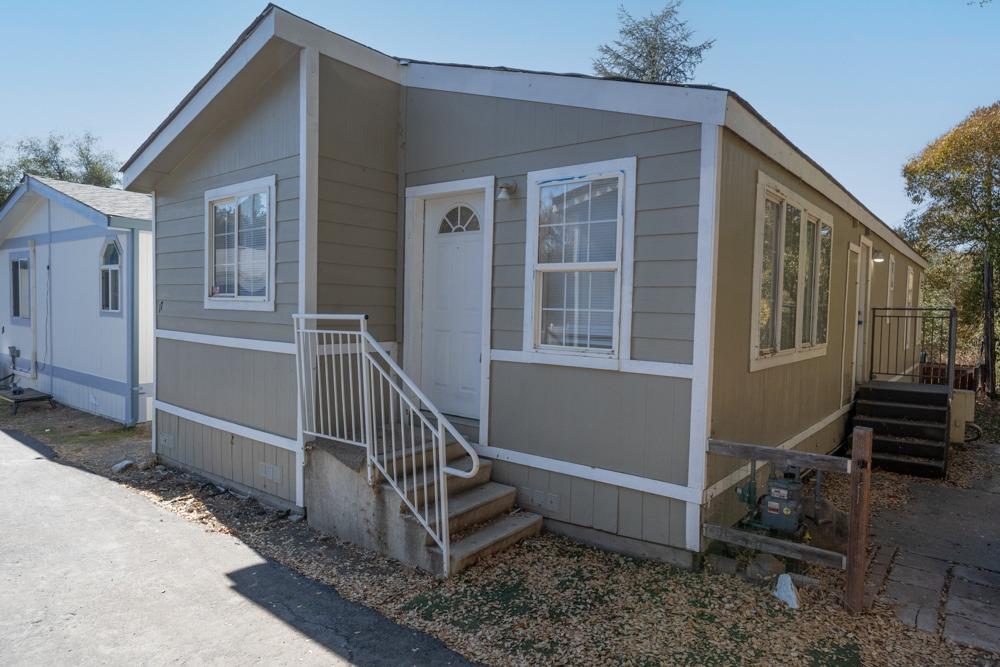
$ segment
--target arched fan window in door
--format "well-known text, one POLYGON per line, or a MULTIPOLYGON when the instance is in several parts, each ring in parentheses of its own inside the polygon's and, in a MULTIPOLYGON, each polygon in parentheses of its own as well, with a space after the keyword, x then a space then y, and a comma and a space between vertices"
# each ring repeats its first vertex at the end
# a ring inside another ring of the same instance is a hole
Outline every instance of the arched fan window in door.
POLYGON ((476 214, 470 207, 461 204, 454 207, 443 217, 439 226, 439 234, 472 231, 480 231, 480 223, 476 214))

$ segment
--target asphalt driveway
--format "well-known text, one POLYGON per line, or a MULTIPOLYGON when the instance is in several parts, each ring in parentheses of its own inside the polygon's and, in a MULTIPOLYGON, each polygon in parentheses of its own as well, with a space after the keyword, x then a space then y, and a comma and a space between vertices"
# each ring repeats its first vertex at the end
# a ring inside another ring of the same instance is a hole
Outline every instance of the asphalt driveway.
POLYGON ((206 530, 158 507, 116 483, 48 459, 44 446, 31 447, 0 431, 0 651, 4 665, 72 664, 358 664, 363 665, 468 664, 438 640, 398 625, 371 610, 341 598, 334 590, 266 560, 234 537, 206 530))

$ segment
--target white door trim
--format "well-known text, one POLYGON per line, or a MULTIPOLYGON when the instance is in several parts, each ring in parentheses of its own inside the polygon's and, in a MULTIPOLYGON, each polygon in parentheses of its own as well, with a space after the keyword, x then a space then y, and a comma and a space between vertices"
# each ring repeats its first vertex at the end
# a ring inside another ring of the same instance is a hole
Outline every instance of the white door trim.
MULTIPOLYGON (((846 342, 846 333, 848 329, 848 322, 854 322, 854 329, 856 332, 856 314, 849 318, 848 309, 848 296, 851 282, 850 269, 851 253, 856 253, 858 257, 857 271, 860 272, 860 262, 861 248, 859 244, 850 241, 848 248, 845 267, 845 298, 843 327, 840 401, 843 401, 848 353, 846 342)), ((855 376, 857 345, 855 340, 850 353, 853 360, 851 380, 853 384, 855 376)), ((849 405, 853 402, 853 390, 852 397, 845 402, 842 402, 842 407, 849 405)), ((860 285, 858 283, 855 292, 859 297, 860 285)), ((854 281, 859 282, 857 273, 854 281)))
POLYGON ((425 223, 423 202, 427 199, 445 195, 483 192, 483 209, 481 223, 483 233, 482 326, 480 373, 480 442, 485 443, 488 430, 492 284, 493 236, 495 176, 487 176, 406 188, 404 228, 404 303, 403 326, 403 368, 419 386, 421 382, 420 358, 422 347, 423 269, 423 244, 425 223))
POLYGON ((866 358, 870 358, 871 351, 868 346, 869 342, 871 311, 872 311, 871 298, 872 273, 874 269, 873 254, 874 249, 872 240, 863 234, 861 235, 860 242, 861 246, 867 246, 867 263, 866 280, 867 284, 862 286, 865 290, 865 302, 866 311, 863 316, 864 322, 862 333, 864 340, 863 355, 860 361, 863 380, 869 376, 864 374, 866 358))

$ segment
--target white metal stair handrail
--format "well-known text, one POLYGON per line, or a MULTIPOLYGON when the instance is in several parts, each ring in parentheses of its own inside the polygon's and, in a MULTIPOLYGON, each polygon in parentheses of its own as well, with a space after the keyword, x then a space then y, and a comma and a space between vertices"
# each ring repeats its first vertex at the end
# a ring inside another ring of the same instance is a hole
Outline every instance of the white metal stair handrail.
POLYGON ((444 573, 447 577, 450 563, 447 476, 470 478, 479 473, 480 461, 475 451, 453 424, 434 405, 367 329, 367 316, 360 314, 295 314, 296 366, 302 434, 365 447, 369 484, 374 482, 374 468, 393 487, 414 517, 428 532, 442 551, 444 573), (449 437, 459 444, 473 462, 469 471, 449 466, 447 452, 449 437))

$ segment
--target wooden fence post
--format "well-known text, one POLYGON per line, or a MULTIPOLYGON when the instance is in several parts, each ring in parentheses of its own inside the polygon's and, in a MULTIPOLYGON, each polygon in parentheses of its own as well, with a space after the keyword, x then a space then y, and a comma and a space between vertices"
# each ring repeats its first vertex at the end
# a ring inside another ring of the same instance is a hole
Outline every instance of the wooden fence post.
POLYGON ((852 436, 851 499, 847 556, 847 576, 845 598, 845 605, 850 613, 860 613, 864 610, 865 574, 867 558, 867 548, 871 470, 871 457, 873 434, 872 428, 862 427, 855 427, 852 436))

